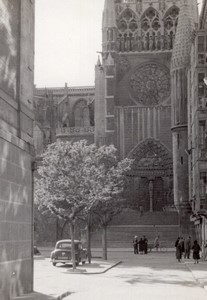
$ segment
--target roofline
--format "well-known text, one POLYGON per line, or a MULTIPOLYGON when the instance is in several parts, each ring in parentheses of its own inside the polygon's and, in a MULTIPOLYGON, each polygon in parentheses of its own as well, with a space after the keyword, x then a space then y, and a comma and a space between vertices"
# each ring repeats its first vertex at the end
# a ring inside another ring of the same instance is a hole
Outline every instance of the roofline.
POLYGON ((35 87, 35 90, 45 90, 43 91, 50 90, 64 90, 66 89, 70 91, 83 90, 88 90, 86 89, 92 90, 90 89, 95 89, 95 86, 76 86, 72 87, 35 87))

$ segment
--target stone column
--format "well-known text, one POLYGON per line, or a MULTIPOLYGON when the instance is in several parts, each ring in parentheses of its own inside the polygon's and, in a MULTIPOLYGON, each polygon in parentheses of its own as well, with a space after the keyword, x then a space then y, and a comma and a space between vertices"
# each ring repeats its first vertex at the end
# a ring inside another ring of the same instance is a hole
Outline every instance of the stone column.
POLYGON ((149 189, 150 203, 150 212, 153 212, 153 180, 150 180, 149 185, 149 189))

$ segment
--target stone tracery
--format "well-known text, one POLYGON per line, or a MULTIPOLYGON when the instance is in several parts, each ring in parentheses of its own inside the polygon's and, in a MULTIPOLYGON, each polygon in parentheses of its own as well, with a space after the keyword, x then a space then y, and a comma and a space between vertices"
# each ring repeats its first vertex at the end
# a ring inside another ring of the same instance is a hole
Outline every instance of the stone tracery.
POLYGON ((164 101, 165 99, 169 97, 170 93, 170 74, 168 69, 164 66, 153 63, 148 63, 137 68, 130 78, 130 84, 131 94, 134 99, 139 103, 145 105, 157 105, 164 101))
POLYGON ((135 42, 135 38, 138 27, 137 22, 136 16, 134 12, 131 9, 127 8, 121 15, 121 16, 118 21, 118 39, 117 37, 118 49, 119 51, 124 52, 134 51, 135 42))
POLYGON ((151 51, 156 50, 160 50, 161 48, 161 27, 159 15, 157 11, 154 8, 150 7, 144 14, 142 17, 141 22, 142 42, 142 50, 146 50, 145 51, 149 50, 151 51))
POLYGON ((176 30, 179 11, 178 7, 174 5, 168 9, 163 18, 164 11, 164 7, 160 13, 154 8, 150 7, 142 14, 134 12, 131 8, 127 7, 125 10, 120 3, 116 4, 117 24, 118 29, 117 40, 117 50, 121 52, 142 51, 152 51, 171 50, 173 47, 176 30))
POLYGON ((75 126, 76 127, 83 127, 90 126, 89 113, 89 109, 85 100, 80 100, 75 106, 74 110, 75 126))
POLYGON ((179 10, 176 6, 173 6, 173 7, 169 9, 165 16, 164 21, 164 31, 165 39, 164 43, 165 49, 172 49, 173 47, 175 36, 177 26, 179 10))

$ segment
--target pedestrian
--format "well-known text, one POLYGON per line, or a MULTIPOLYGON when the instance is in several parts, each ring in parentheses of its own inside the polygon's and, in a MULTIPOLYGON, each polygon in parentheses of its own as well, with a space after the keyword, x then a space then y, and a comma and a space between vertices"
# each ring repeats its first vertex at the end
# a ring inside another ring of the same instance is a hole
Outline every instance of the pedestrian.
POLYGON ((180 237, 178 237, 175 243, 175 247, 177 247, 178 243, 179 243, 180 237))
POLYGON ((184 257, 188 259, 190 258, 191 244, 191 238, 189 235, 189 237, 185 239, 184 243, 185 245, 184 244, 185 250, 185 256, 184 257))
POLYGON ((159 236, 159 235, 155 237, 154 243, 154 247, 156 250, 157 252, 160 245, 159 236))
POLYGON ((182 238, 180 238, 177 244, 176 249, 176 257, 179 263, 180 262, 181 262, 183 250, 183 242, 182 238))
POLYGON ((138 243, 139 247, 139 253, 142 254, 143 254, 144 250, 144 242, 142 238, 141 237, 138 243))
POLYGON ((200 258, 200 251, 201 249, 197 241, 198 240, 195 240, 192 248, 193 250, 193 255, 194 263, 195 265, 197 262, 197 265, 200 258))
POLYGON ((134 254, 138 254, 138 237, 136 236, 134 236, 133 242, 134 254))
POLYGON ((143 249, 145 254, 149 253, 148 252, 148 240, 145 236, 144 234, 143 239, 143 243, 144 249, 143 249))

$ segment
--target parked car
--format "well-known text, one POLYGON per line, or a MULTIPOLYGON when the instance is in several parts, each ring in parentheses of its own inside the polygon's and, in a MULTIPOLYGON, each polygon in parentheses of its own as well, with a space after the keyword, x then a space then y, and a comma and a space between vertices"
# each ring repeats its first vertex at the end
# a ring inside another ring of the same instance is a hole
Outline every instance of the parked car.
MULTIPOLYGON (((57 263, 70 264, 72 263, 71 244, 71 240, 70 239, 66 239, 64 240, 60 240, 56 243, 55 248, 51 253, 50 258, 53 265, 54 266, 56 266, 57 263)), ((75 252, 76 264, 77 266, 80 262, 83 264, 85 264, 87 257, 87 253, 86 249, 84 249, 82 244, 81 241, 77 240, 74 241, 75 247, 75 252)))

